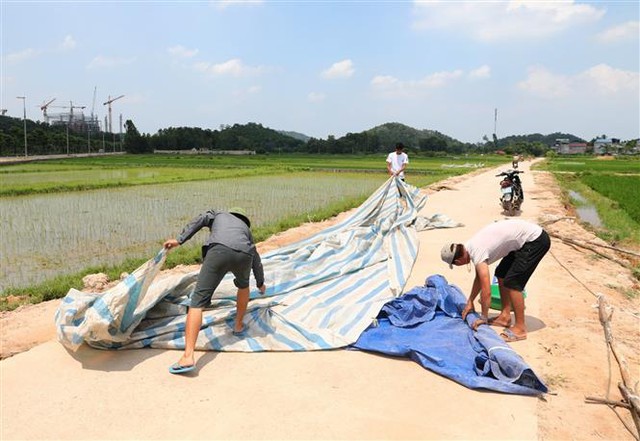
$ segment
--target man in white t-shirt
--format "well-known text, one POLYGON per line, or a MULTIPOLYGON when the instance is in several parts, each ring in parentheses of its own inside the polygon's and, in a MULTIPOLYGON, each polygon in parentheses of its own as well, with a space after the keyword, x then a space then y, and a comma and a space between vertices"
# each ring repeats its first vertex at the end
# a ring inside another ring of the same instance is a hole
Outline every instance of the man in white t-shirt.
POLYGON ((510 342, 526 339, 527 331, 525 323, 523 290, 538 264, 550 248, 550 237, 539 225, 523 220, 502 220, 491 224, 483 228, 464 244, 449 243, 441 249, 441 259, 451 267, 472 263, 475 268, 475 276, 470 295, 462 314, 464 320, 469 312, 475 312, 473 302, 480 293, 481 317, 472 324, 474 331, 481 323, 505 327, 500 335, 505 341, 510 342), (498 280, 502 309, 498 316, 489 320, 488 313, 491 300, 491 287, 489 265, 501 259, 495 271, 495 275, 498 280), (511 310, 513 306, 515 323, 511 326, 511 310))
POLYGON ((404 182, 404 171, 408 163, 408 157, 406 153, 404 153, 404 145, 401 143, 397 143, 395 148, 395 152, 391 152, 387 157, 386 161, 387 165, 387 169, 390 175, 399 177, 404 182))

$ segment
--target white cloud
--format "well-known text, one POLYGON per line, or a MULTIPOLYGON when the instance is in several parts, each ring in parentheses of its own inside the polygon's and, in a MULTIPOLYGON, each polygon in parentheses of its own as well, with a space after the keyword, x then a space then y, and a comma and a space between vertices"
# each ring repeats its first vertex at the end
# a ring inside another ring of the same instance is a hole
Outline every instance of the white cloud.
POLYGON ((427 2, 414 1, 414 15, 413 28, 417 30, 431 29, 446 30, 457 33, 466 33, 472 38, 483 41, 491 41, 511 39, 527 39, 547 37, 571 27, 598 21, 606 11, 587 4, 578 4, 573 1, 531 1, 513 0, 508 2, 500 1, 492 2, 470 1, 460 2, 456 1, 444 2, 433 1, 427 2))
POLYGON ((307 97, 308 101, 314 103, 322 102, 326 99, 326 95, 323 93, 314 92, 310 92, 307 97))
POLYGON ((449 71, 437 72, 427 76, 420 80, 416 83, 419 87, 436 88, 441 87, 453 80, 459 78, 464 74, 462 70, 449 71))
POLYGON ((482 79, 489 78, 491 75, 491 70, 489 66, 488 65, 484 65, 480 67, 469 72, 468 76, 472 79, 482 79))
POLYGON ((214 64, 206 62, 202 62, 194 64, 194 68, 198 71, 214 75, 228 75, 236 77, 258 75, 268 72, 272 69, 265 66, 247 66, 239 59, 231 59, 222 63, 214 64))
POLYGON ((236 6, 255 6, 263 4, 265 2, 262 0, 211 0, 211 5, 221 10, 229 7, 236 6))
POLYGON ((553 74, 543 67, 539 66, 529 68, 527 78, 518 84, 519 88, 528 92, 533 95, 536 95, 545 98, 558 98, 568 96, 571 90, 570 79, 566 76, 553 74))
POLYGON ((77 45, 77 43, 71 35, 67 35, 62 42, 59 47, 62 50, 70 50, 74 49, 77 45))
POLYGON ((624 40, 637 39, 640 32, 640 21, 629 21, 627 22, 608 29, 596 35, 596 40, 597 40, 603 43, 610 43, 624 40))
POLYGON ((127 58, 107 57, 101 55, 95 57, 91 60, 87 66, 88 69, 99 68, 110 68, 125 65, 131 64, 136 61, 134 57, 127 58))
POLYGON ((609 96, 619 93, 638 93, 640 82, 640 73, 628 71, 613 68, 605 64, 599 64, 572 76, 567 75, 555 74, 543 67, 538 66, 530 68, 526 79, 518 84, 519 88, 533 95, 547 99, 572 98, 600 95, 609 96))
POLYGON ((335 63, 321 73, 321 76, 326 79, 331 79, 348 78, 352 76, 355 71, 352 60, 346 59, 335 63))
POLYGON ((463 70, 456 70, 452 71, 447 71, 437 72, 426 76, 418 80, 403 81, 391 76, 386 76, 380 75, 373 78, 370 83, 374 90, 388 97, 405 97, 414 96, 419 93, 424 91, 443 87, 463 76, 463 70))
POLYGON ((384 76, 380 75, 373 78, 371 82, 372 86, 379 87, 394 87, 400 84, 400 82, 397 78, 390 76, 384 76))
POLYGON ((31 48, 27 48, 19 52, 8 54, 4 58, 7 63, 19 63, 27 60, 33 58, 39 54, 40 52, 36 50, 31 48))
POLYGON ((189 58, 193 57, 198 54, 199 50, 197 49, 188 49, 181 45, 175 45, 167 48, 167 52, 172 56, 180 58, 189 58))
POLYGON ((640 83, 640 74, 637 72, 626 71, 613 68, 605 64, 599 64, 588 69, 577 76, 577 79, 585 83, 592 88, 605 95, 615 94, 619 92, 638 91, 640 83))

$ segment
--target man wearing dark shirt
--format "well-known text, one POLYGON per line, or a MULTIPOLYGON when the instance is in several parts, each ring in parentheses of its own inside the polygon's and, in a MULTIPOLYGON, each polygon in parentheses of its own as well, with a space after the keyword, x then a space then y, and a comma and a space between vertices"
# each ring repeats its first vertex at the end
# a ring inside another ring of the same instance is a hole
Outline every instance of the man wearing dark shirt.
POLYGON ((197 338, 202 322, 202 310, 210 304, 213 293, 227 273, 231 272, 235 276, 234 283, 238 289, 237 294, 237 312, 233 334, 241 338, 244 331, 243 319, 247 308, 250 293, 249 288, 250 275, 252 270, 260 293, 264 294, 266 288, 264 284, 264 273, 260 257, 256 249, 250 229, 250 222, 242 208, 231 208, 229 212, 209 210, 193 219, 176 239, 169 239, 164 244, 164 248, 169 250, 183 244, 204 227, 209 228, 210 233, 203 246, 203 262, 196 286, 189 299, 189 306, 185 330, 185 351, 180 360, 169 368, 169 372, 179 374, 191 371, 195 368, 194 351, 197 338))

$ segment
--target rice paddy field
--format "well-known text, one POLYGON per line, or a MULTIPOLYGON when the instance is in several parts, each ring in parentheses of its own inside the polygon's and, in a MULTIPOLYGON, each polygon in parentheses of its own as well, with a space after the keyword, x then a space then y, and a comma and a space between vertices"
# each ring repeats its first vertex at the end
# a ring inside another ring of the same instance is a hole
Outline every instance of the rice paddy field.
MULTIPOLYGON (((244 206, 252 220, 254 235, 259 242, 274 233, 308 221, 318 221, 358 205, 387 180, 384 157, 278 156, 250 157, 199 156, 123 155, 107 157, 79 158, 0 166, 0 295, 21 293, 24 289, 56 291, 43 296, 49 298, 63 296, 70 287, 77 287, 82 275, 115 268, 129 271, 159 250, 166 239, 176 236, 191 218, 208 209, 227 209, 233 206, 244 206), (70 279, 59 279, 66 275, 75 275, 70 279)), ((422 187, 446 177, 505 162, 503 157, 461 157, 436 159, 412 158, 407 174, 407 182, 422 187)), ((173 264, 195 262, 205 231, 189 241, 185 251, 175 254, 173 264)))
POLYGON ((635 247, 640 246, 640 157, 610 157, 605 160, 601 158, 589 156, 571 157, 564 156, 546 160, 541 167, 554 173, 559 182, 566 190, 570 190, 579 194, 579 198, 569 198, 574 205, 587 203, 595 208, 605 227, 594 231, 603 239, 616 242, 621 241, 635 247))

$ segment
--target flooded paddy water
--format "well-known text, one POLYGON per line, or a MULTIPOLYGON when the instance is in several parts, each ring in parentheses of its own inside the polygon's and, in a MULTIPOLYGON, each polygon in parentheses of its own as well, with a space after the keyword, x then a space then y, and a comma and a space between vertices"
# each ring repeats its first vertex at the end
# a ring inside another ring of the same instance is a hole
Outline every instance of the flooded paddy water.
MULTIPOLYGON (((313 212, 340 201, 368 196, 386 180, 386 175, 376 174, 293 173, 286 175, 245 177, 171 184, 147 185, 109 189, 0 198, 0 239, 2 246, 0 257, 0 291, 10 286, 22 286, 39 283, 56 275, 76 272, 95 265, 119 263, 129 257, 147 257, 159 250, 166 239, 177 236, 188 221, 207 209, 225 210, 233 206, 245 207, 255 227, 270 225, 288 217, 313 212)), ((206 232, 202 231, 189 242, 199 247, 206 232)))
POLYGON ((586 222, 593 226, 598 228, 603 226, 602 222, 595 207, 589 203, 587 199, 579 193, 573 190, 569 190, 569 195, 572 199, 578 203, 575 209, 578 216, 581 221, 586 222))

